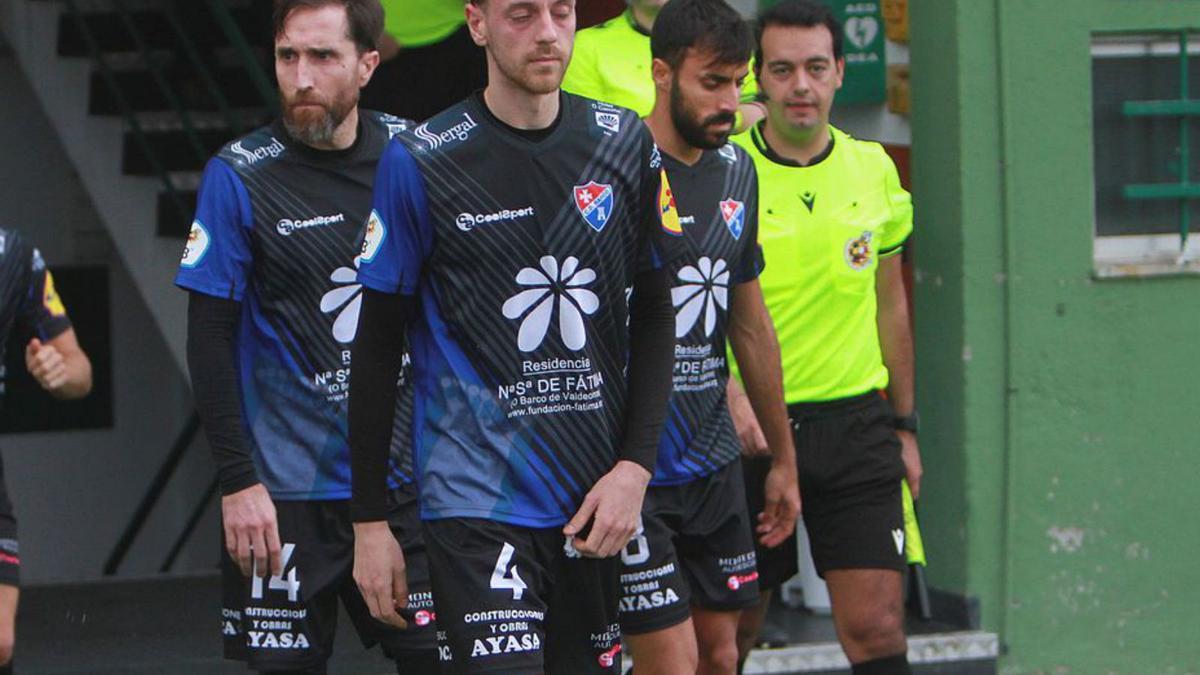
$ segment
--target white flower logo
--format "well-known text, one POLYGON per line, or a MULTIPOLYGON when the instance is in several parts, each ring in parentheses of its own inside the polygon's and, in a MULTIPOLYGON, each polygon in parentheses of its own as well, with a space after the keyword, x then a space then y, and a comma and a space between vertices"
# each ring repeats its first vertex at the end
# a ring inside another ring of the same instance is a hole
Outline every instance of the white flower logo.
POLYGON ((568 256, 561 266, 554 256, 544 256, 539 260, 540 268, 524 267, 516 276, 517 283, 528 288, 517 293, 503 304, 502 313, 506 318, 514 320, 523 317, 518 334, 518 348, 524 352, 531 352, 538 348, 547 334, 554 309, 557 304, 560 331, 564 344, 571 350, 580 350, 586 345, 586 331, 582 315, 592 315, 599 307, 599 299, 595 293, 583 287, 595 281, 597 274, 590 268, 579 269, 579 260, 568 256))
POLYGON ((330 313, 342 308, 335 320, 332 329, 334 337, 339 343, 346 344, 353 342, 357 331, 358 319, 362 301, 362 286, 358 283, 356 269, 361 261, 356 256, 353 262, 354 269, 343 266, 336 269, 330 274, 330 280, 339 286, 325 293, 320 302, 320 310, 324 313, 330 313))
POLYGON ((697 267, 685 266, 676 275, 683 284, 672 289, 672 299, 675 307, 679 308, 676 319, 676 337, 681 338, 688 334, 696 323, 703 309, 705 318, 705 337, 711 336, 716 324, 718 306, 723 310, 727 309, 728 299, 728 285, 730 273, 724 260, 719 258, 714 262, 707 257, 700 257, 697 267))

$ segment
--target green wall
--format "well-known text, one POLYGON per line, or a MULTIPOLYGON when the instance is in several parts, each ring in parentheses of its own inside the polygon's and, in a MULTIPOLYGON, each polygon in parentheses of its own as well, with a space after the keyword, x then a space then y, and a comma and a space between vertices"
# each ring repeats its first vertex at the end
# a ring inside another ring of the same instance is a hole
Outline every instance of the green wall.
POLYGON ((923 0, 911 3, 914 179, 918 226, 916 302, 920 403, 927 427, 922 439, 926 470, 921 508, 935 585, 981 598, 985 628, 1002 633, 1005 673, 1200 673, 1200 629, 1192 619, 1200 597, 1200 386, 1200 277, 1096 281, 1092 272, 1091 33, 1200 26, 1200 0, 923 0))

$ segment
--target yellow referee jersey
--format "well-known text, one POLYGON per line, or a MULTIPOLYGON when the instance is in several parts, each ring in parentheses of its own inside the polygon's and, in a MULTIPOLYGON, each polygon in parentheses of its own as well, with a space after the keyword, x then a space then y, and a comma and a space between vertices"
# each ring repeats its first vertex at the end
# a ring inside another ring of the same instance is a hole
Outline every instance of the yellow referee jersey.
POLYGON ((880 259, 898 253, 912 231, 911 195, 901 187, 894 163, 878 143, 860 141, 830 126, 833 143, 827 156, 806 167, 774 154, 763 138, 760 125, 734 138, 753 158, 759 177, 759 238, 767 265, 759 280, 780 341, 786 402, 790 403, 828 401, 887 387, 889 374, 883 362, 876 320, 876 270, 880 259))

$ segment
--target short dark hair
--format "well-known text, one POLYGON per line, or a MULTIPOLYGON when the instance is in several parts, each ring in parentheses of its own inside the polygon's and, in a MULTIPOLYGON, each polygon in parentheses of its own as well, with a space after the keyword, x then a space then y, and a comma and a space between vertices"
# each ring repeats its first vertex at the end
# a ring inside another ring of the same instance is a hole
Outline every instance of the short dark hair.
POLYGON ((349 37, 355 44, 360 52, 375 51, 384 28, 384 11, 379 0, 275 0, 273 16, 273 36, 277 38, 282 35, 288 17, 297 9, 317 9, 329 5, 337 5, 344 8, 348 22, 349 37))
POLYGON ((692 48, 713 53, 715 62, 725 64, 744 64, 749 62, 752 50, 752 36, 750 28, 740 15, 723 0, 671 0, 661 10, 655 21, 651 37, 651 53, 653 58, 661 59, 674 69, 682 63, 688 50, 692 48))
POLYGON ((833 50, 835 61, 844 57, 842 26, 830 8, 825 4, 816 0, 782 0, 759 15, 755 32, 755 67, 761 69, 763 61, 762 37, 766 29, 771 26, 798 27, 806 28, 824 26, 832 36, 833 50))

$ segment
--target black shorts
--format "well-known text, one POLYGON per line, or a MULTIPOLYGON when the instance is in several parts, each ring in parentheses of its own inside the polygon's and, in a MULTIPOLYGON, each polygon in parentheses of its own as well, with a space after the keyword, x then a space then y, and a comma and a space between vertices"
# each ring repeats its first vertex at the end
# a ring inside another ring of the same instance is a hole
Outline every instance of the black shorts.
POLYGON ((491 673, 565 675, 621 672, 621 637, 618 619, 618 579, 620 558, 597 559, 581 558, 569 545, 560 528, 529 528, 481 519, 452 518, 424 522, 424 529, 438 610, 438 636, 444 673, 491 673))
POLYGON ((622 553, 623 569, 621 576, 621 629, 630 635, 656 631, 681 623, 689 617, 691 604, 716 611, 736 611, 756 604, 759 592, 752 531, 748 517, 740 462, 734 461, 711 475, 685 484, 648 488, 642 511, 643 531, 633 539, 622 553))
POLYGON ((397 630, 372 618, 353 578, 354 537, 347 501, 275 501, 284 565, 282 576, 248 580, 227 552, 222 551, 224 651, 226 658, 244 661, 255 670, 321 670, 332 654, 340 597, 365 647, 379 643, 390 659, 402 653, 437 649, 426 553, 421 537, 415 494, 410 487, 392 492, 391 529, 404 550, 409 594, 409 629, 397 630))
MULTIPOLYGON (((903 512, 901 484, 905 471, 901 455, 901 446, 893 427, 894 414, 889 404, 877 391, 858 396, 829 402, 789 405, 797 455, 802 502, 802 518, 810 540, 814 565, 820 576, 833 569, 905 569, 903 512)), ((796 572, 796 544, 794 536, 769 553, 759 549, 760 587, 773 589, 796 572)), ((761 475, 748 469, 747 481, 757 481, 758 504, 749 496, 751 514, 761 510, 761 475)))
POLYGON ((19 586, 20 559, 17 535, 17 524, 5 481, 2 458, 0 461, 0 584, 15 586, 19 586))

